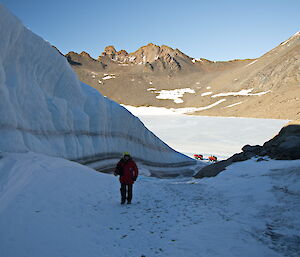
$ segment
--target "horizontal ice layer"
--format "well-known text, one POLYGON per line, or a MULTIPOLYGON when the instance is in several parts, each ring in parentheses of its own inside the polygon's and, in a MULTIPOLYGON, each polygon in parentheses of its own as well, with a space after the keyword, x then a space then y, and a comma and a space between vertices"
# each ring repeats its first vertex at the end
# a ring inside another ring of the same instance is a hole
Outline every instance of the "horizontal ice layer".
POLYGON ((195 161, 173 150, 159 139, 142 124, 138 118, 116 103, 104 97, 94 89, 80 82, 70 67, 65 58, 41 38, 24 27, 18 19, 7 11, 4 7, 0 6, 0 136, 0 151, 11 152, 33 151, 53 156, 57 156, 90 164, 97 163, 97 169, 102 170, 101 162, 105 160, 105 168, 108 168, 107 160, 111 160, 109 165, 110 170, 123 151, 129 152, 141 163, 149 167, 162 168, 162 172, 175 174, 192 173, 192 167, 195 161))

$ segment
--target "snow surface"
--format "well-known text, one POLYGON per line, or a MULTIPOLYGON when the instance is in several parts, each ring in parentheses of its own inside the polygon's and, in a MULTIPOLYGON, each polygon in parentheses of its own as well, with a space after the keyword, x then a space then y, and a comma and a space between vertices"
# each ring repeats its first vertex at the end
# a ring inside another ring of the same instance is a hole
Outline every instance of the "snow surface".
POLYGON ((280 130, 289 120, 266 119, 244 118, 222 117, 209 117, 177 114, 168 109, 149 107, 136 107, 126 106, 134 115, 138 116, 147 127, 156 134, 170 146, 192 157, 195 153, 203 154, 204 156, 215 155, 220 159, 228 158, 235 153, 240 152, 242 147, 247 144, 254 145, 259 144, 261 145, 276 135, 280 130))
POLYGON ((200 59, 202 58, 196 58, 192 59, 193 64, 194 63, 199 62, 204 62, 200 59))
POLYGON ((128 110, 134 115, 136 116, 143 115, 160 115, 164 114, 171 115, 176 114, 175 109, 170 109, 162 107, 158 107, 152 106, 148 107, 142 106, 138 107, 126 105, 121 105, 124 107, 128 110))
POLYGON ((49 157, 34 153, 4 154, 0 160, 0 256, 11 257, 58 257, 67 256, 78 257, 87 256, 91 257, 108 256, 120 257, 129 256, 153 256, 192 257, 196 256, 215 257, 220 256, 241 257, 259 257, 300 256, 299 240, 300 222, 299 218, 300 204, 300 161, 266 161, 258 162, 254 159, 233 165, 216 177, 199 180, 187 179, 159 179, 140 176, 134 186, 133 205, 122 207, 119 203, 119 183, 117 178, 110 175, 99 173, 84 166, 62 159, 49 157))
POLYGON ((214 92, 204 92, 206 93, 202 93, 201 96, 207 96, 212 94, 214 92))
POLYGON ((113 74, 109 75, 108 75, 102 78, 103 80, 114 79, 115 77, 115 75, 113 74))
POLYGON ((245 66, 249 66, 252 65, 258 61, 259 60, 255 60, 250 63, 245 66))
POLYGON ((210 109, 216 106, 225 101, 226 101, 226 99, 222 99, 214 103, 207 106, 196 108, 190 110, 189 112, 192 112, 205 110, 210 109))
POLYGON ((217 97, 232 96, 258 96, 263 95, 270 92, 270 91, 255 93, 250 93, 253 91, 253 87, 252 89, 243 89, 237 92, 229 92, 216 94, 211 96, 213 98, 217 97))
POLYGON ((156 96, 157 99, 167 99, 174 100, 175 103, 183 103, 183 100, 181 99, 185 93, 189 93, 194 94, 195 92, 193 89, 189 88, 181 88, 183 89, 166 90, 154 91, 160 95, 156 96))
MULTIPOLYGON (((65 58, 58 53, 51 45, 24 27, 19 20, 7 11, 4 7, 0 5, 0 131, 1 135, 0 142, 0 151, 9 152, 23 152, 30 151, 37 152, 52 156, 57 156, 85 163, 90 163, 104 159, 118 160, 123 152, 129 152, 142 164, 152 164, 156 167, 164 167, 163 171, 167 172, 166 165, 176 166, 172 172, 177 169, 180 175, 184 166, 192 172, 195 161, 175 151, 160 140, 151 132, 147 130, 141 122, 124 108, 103 96, 96 90, 80 82, 65 58)), ((104 74, 104 76, 111 76, 114 74, 104 74)), ((98 170, 102 168, 100 164, 98 170)))
POLYGON ((225 107, 223 108, 230 108, 235 106, 238 105, 242 104, 244 102, 238 102, 233 104, 232 104, 225 107))
POLYGON ((195 112, 209 109, 214 107, 227 100, 225 99, 221 99, 221 100, 214 102, 214 103, 207 106, 199 107, 195 107, 175 108, 168 108, 151 106, 149 107, 142 106, 138 107, 131 106, 125 105, 121 105, 123 106, 127 109, 133 113, 140 113, 146 115, 152 115, 171 114, 187 114, 195 112))
POLYGON ((225 101, 226 101, 226 99, 222 99, 220 100, 207 106, 201 107, 194 107, 176 108, 172 108, 158 107, 152 106, 148 107, 142 106, 138 107, 125 105, 121 105, 123 106, 131 112, 135 114, 153 115, 170 114, 187 114, 192 113, 198 111, 206 110, 212 108, 217 105, 225 101))

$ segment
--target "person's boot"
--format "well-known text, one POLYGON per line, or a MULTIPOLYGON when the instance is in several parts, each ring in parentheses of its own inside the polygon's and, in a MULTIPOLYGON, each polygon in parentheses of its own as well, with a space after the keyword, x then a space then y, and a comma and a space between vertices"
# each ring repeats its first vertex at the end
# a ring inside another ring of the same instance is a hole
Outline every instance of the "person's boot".
POLYGON ((131 204, 131 200, 129 200, 128 199, 127 204, 131 204))
POLYGON ((125 200, 121 200, 121 205, 124 205, 125 204, 125 200))

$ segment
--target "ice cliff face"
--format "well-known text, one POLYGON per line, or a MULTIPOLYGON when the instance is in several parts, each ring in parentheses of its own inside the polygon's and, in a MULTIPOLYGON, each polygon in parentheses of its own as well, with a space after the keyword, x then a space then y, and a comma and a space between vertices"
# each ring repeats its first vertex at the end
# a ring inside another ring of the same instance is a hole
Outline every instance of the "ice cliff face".
POLYGON ((121 106, 99 94, 96 90, 80 82, 68 64, 66 59, 41 38, 25 28, 17 18, 7 11, 4 7, 0 5, 0 151, 13 152, 32 151, 86 163, 100 170, 111 169, 123 151, 128 151, 153 174, 159 175, 168 174, 179 174, 192 172, 193 160, 173 150, 146 129, 138 119, 121 106))

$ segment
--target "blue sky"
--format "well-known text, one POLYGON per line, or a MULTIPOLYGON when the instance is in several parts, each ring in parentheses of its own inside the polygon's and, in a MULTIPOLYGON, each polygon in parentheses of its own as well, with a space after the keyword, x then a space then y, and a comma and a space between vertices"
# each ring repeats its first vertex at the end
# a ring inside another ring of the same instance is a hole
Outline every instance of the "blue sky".
POLYGON ((99 56, 107 45, 114 45, 117 50, 126 49, 129 53, 150 42, 159 45, 163 44, 179 49, 191 57, 200 58, 206 58, 212 60, 227 60, 239 58, 253 58, 258 57, 270 50, 300 30, 300 0, 223 0, 179 0, 105 0, 87 0, 83 1, 75 0, 0 0, 5 6, 21 19, 23 23, 33 31, 57 47, 64 53, 71 51, 87 51, 95 58, 99 56))

